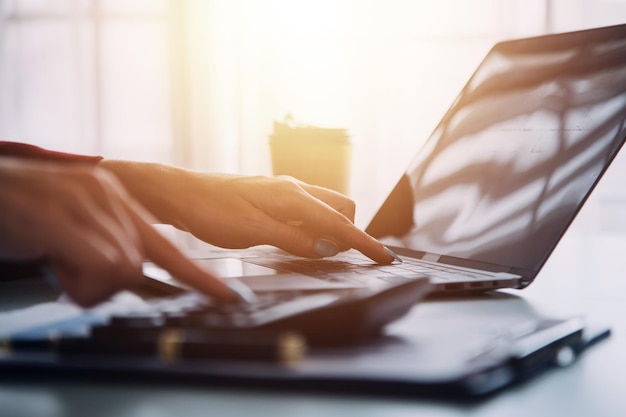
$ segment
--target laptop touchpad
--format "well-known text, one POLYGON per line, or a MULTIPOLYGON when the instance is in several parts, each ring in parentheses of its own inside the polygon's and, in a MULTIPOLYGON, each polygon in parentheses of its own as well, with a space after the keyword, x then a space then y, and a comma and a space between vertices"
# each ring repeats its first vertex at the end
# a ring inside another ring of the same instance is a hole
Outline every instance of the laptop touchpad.
MULTIPOLYGON (((289 273, 271 268, 246 262, 235 258, 215 258, 211 259, 194 259, 195 262, 218 277, 225 279, 238 279, 254 291, 278 291, 334 289, 345 288, 360 288, 361 284, 353 282, 330 282, 320 279, 303 275, 289 273)), ((167 272, 153 263, 145 261, 143 269, 144 276, 158 281, 182 288, 187 288, 167 272)))

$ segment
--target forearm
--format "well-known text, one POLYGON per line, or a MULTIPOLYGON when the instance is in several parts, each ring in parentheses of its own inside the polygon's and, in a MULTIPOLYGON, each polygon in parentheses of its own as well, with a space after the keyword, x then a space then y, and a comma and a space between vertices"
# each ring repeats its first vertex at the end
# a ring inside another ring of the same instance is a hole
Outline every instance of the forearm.
POLYGON ((115 175, 122 183, 129 193, 156 217, 160 222, 182 228, 180 221, 180 215, 182 208, 188 205, 189 197, 186 192, 181 192, 185 178, 185 170, 171 166, 155 163, 137 162, 105 159, 100 162, 99 166, 106 169, 115 175))

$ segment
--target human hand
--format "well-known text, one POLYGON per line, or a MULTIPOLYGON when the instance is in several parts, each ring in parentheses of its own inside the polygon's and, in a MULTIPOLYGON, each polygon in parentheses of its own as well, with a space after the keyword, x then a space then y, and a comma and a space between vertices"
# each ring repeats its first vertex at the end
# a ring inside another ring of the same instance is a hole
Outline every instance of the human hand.
POLYGON ((261 244, 270 244, 297 255, 315 258, 335 255, 339 250, 354 248, 379 263, 390 263, 395 259, 382 244, 354 225, 355 204, 349 198, 331 190, 306 184, 293 178, 257 177, 196 172, 159 165, 106 160, 100 163, 115 172, 129 189, 131 193, 157 214, 161 221, 172 224, 211 244, 228 248, 244 248, 261 244))
POLYGON ((0 182, 2 190, 0 197, 0 256, 16 259, 46 257, 59 284, 75 302, 83 306, 89 306, 106 299, 119 290, 136 286, 142 281, 142 261, 149 259, 167 270, 181 281, 203 292, 234 301, 234 294, 225 284, 185 257, 172 243, 158 233, 150 224, 153 220, 152 216, 133 199, 128 194, 115 177, 103 169, 84 166, 38 163, 12 158, 0 158, 0 182))
POLYGON ((206 197, 196 198, 197 202, 186 206, 193 208, 180 218, 180 223, 199 238, 224 247, 239 248, 263 244, 270 244, 297 255, 315 258, 335 255, 341 250, 355 248, 380 263, 390 263, 394 259, 385 249, 383 245, 354 225, 355 205, 353 201, 335 191, 307 184, 292 178, 254 177, 227 175, 205 175, 195 173, 192 186, 197 187, 197 191, 191 195, 206 197))

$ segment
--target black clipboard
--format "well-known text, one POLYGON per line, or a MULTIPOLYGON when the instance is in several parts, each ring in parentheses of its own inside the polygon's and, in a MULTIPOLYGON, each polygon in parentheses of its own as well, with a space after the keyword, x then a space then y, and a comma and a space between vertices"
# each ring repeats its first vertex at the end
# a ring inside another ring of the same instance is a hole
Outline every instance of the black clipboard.
MULTIPOLYGON (((212 385, 326 392, 422 397, 470 398, 483 397, 515 384, 528 381, 546 370, 569 365, 591 345, 611 335, 607 327, 592 325, 582 317, 551 319, 527 313, 493 324, 494 318, 463 317, 463 311, 456 311, 455 303, 439 304, 435 301, 420 304, 407 316, 389 326, 381 336, 352 345, 311 347, 303 359, 295 363, 282 363, 271 361, 205 360, 183 360, 167 362, 154 357, 129 357, 122 355, 60 357, 46 353, 14 353, 0 355, 0 375, 11 378, 18 376, 22 378, 49 376, 53 378, 108 378, 149 382, 196 383, 212 385)), ((514 297, 509 301, 512 308, 522 301, 514 297)))

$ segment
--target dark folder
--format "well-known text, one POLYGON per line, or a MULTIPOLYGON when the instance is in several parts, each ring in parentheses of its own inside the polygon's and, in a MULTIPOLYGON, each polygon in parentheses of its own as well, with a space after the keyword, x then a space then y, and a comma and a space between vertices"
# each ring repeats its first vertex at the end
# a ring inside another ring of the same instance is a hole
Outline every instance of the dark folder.
MULTIPOLYGON (((272 342, 289 340, 280 334, 248 333, 204 338, 210 345, 198 355, 176 357, 171 351, 148 353, 133 349, 139 345, 129 346, 127 350, 107 351, 106 346, 89 354, 83 349, 56 352, 39 349, 8 351, 0 358, 0 374, 10 378, 49 375, 54 378, 82 378, 113 377, 122 380, 188 382, 222 386, 244 386, 285 390, 310 390, 318 392, 338 392, 383 395, 466 397, 484 396, 520 382, 527 381, 544 371, 572 364, 587 347, 610 334, 606 327, 594 327, 583 318, 550 319, 537 315, 523 298, 496 293, 477 300, 431 301, 417 305, 408 315, 387 327, 381 335, 354 343, 333 346, 315 345, 290 357, 272 353, 272 342), (259 354, 245 357, 251 351, 259 354)), ((202 345, 188 335, 187 344, 190 352, 202 345)), ((84 313, 70 319, 75 325, 84 313)))

